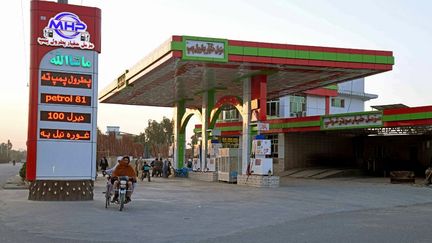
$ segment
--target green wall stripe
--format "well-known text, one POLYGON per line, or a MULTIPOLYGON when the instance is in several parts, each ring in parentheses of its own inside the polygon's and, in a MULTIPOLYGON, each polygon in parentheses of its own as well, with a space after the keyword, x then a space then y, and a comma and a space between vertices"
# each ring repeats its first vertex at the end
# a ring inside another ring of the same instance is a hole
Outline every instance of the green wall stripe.
POLYGON ((171 50, 183 50, 183 42, 177 42, 173 41, 172 43, 171 41, 171 50))
POLYGON ((319 121, 315 121, 297 122, 280 123, 274 124, 270 124, 270 129, 277 129, 292 128, 307 127, 316 126, 320 126, 320 121, 318 120, 319 121))
MULTIPOLYGON (((250 47, 232 46, 227 46, 227 53, 233 55, 255 56, 262 57, 288 58, 295 59, 321 60, 326 61, 352 62, 363 63, 368 63, 385 64, 394 65, 395 60, 393 56, 368 55, 358 54, 339 53, 329 52, 308 51, 265 48, 250 47)), ((183 50, 183 42, 177 42, 173 41, 171 44, 171 50, 183 50)), ((211 41, 211 38, 197 38, 197 40, 201 39, 204 40, 211 41)), ((216 40, 221 41, 218 39, 214 39, 216 40)))
POLYGON ((394 115, 387 115, 383 116, 383 120, 384 122, 395 121, 410 120, 427 119, 431 119, 432 117, 432 112, 423 112, 421 113, 402 114, 394 115))

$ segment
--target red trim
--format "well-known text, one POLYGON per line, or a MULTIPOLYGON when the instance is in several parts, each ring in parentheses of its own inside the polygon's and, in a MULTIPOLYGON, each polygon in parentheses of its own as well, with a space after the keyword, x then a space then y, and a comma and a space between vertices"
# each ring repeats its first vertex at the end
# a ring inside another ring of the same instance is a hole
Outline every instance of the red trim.
POLYGON ((296 128, 288 128, 282 129, 282 131, 283 133, 288 132, 305 132, 320 131, 320 126, 316 126, 312 127, 296 128))
POLYGON ((172 56, 176 58, 181 58, 182 56, 182 51, 172 51, 172 56))
POLYGON ((428 112, 432 112, 432 106, 421 106, 419 107, 402 108, 392 109, 387 109, 383 111, 383 114, 385 115, 389 115, 406 114, 415 113, 428 112))
POLYGON ((384 127, 391 127, 408 126, 415 126, 428 125, 432 125, 432 119, 419 119, 419 120, 401 121, 384 122, 384 127))
POLYGON ((218 100, 213 109, 219 109, 222 105, 227 104, 229 104, 233 106, 241 105, 241 101, 235 96, 223 96, 218 100))
POLYGON ((182 38, 182 36, 174 35, 172 37, 172 41, 180 42, 183 41, 182 38))
POLYGON ((381 65, 362 63, 347 62, 325 61, 321 61, 300 59, 280 58, 259 57, 253 56, 249 56, 229 55, 228 61, 233 62, 241 62, 260 63, 267 64, 272 63, 272 64, 295 65, 305 66, 324 67, 342 68, 357 69, 362 69, 381 70, 385 71, 392 70, 392 65, 388 64, 381 64, 381 65))
POLYGON ((224 131, 226 132, 221 132, 221 135, 224 136, 232 136, 234 135, 239 136, 241 135, 241 131, 224 131))
POLYGON ((283 123, 300 122, 314 121, 318 121, 320 120, 320 116, 305 116, 307 117, 289 118, 285 118, 277 119, 267 120, 266 122, 270 123, 271 124, 279 124, 283 123))
POLYGON ((327 97, 329 96, 333 97, 338 95, 338 91, 333 89, 321 88, 318 88, 310 90, 303 92, 310 95, 323 96, 327 97))
MULTIPOLYGON (((229 127, 238 126, 242 126, 242 122, 225 122, 223 123, 216 123, 216 127, 229 127)), ((195 127, 195 129, 201 128, 202 126, 202 124, 196 124, 195 127)))
POLYGON ((378 55, 385 56, 393 56, 393 51, 373 50, 354 49, 344 48, 327 47, 317 46, 312 46, 298 45, 286 44, 270 43, 258 42, 246 41, 232 40, 228 40, 228 45, 233 46, 251 47, 264 48, 284 49, 291 50, 313 51, 326 52, 332 52, 352 54, 378 55))

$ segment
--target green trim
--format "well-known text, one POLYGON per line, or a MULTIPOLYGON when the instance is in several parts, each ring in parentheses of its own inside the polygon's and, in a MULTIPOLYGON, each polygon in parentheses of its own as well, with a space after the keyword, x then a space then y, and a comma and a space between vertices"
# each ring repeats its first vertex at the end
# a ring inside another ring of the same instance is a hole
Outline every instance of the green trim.
POLYGON ((331 85, 323 87, 323 88, 331 90, 338 90, 338 85, 336 84, 332 85, 331 85))
MULTIPOLYGON (((217 62, 228 62, 228 40, 226 39, 212 38, 203 37, 187 36, 182 36, 183 41, 181 42, 182 44, 182 60, 204 61, 217 62), (212 42, 223 43, 224 47, 224 58, 216 58, 189 56, 186 55, 186 43, 188 40, 195 41, 212 42)), ((175 47, 178 48, 178 44, 174 44, 175 47)))
POLYGON ((431 119, 432 117, 432 112, 422 112, 420 113, 401 114, 393 115, 386 115, 383 117, 383 121, 385 122, 394 121, 412 120, 425 119, 431 119))
POLYGON ((171 50, 178 50, 183 51, 182 60, 198 60, 218 62, 228 62, 228 55, 254 56, 261 57, 287 58, 294 59, 300 59, 313 60, 328 61, 349 62, 366 63, 394 65, 395 61, 394 56, 371 55, 363 54, 354 54, 344 53, 328 52, 293 50, 281 49, 265 48, 253 47, 231 46, 228 45, 228 40, 226 39, 209 38, 188 36, 183 36, 183 42, 171 42, 171 50), (211 41, 214 42, 223 42, 225 45, 225 58, 223 59, 206 58, 196 57, 187 57, 184 55, 185 51, 185 40, 211 41))
POLYGON ((311 121, 297 122, 279 123, 274 124, 270 124, 270 130, 273 129, 277 129, 294 128, 307 127, 320 126, 320 122, 319 120, 317 121, 311 121))
POLYGON ((178 42, 175 41, 171 42, 171 50, 183 51, 183 42, 178 42))

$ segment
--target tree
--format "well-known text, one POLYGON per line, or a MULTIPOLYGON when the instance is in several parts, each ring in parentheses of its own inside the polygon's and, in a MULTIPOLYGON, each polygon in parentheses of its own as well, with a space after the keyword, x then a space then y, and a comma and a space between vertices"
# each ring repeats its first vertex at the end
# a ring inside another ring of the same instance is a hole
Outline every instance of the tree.
POLYGON ((149 119, 147 128, 145 130, 145 137, 146 145, 148 145, 150 149, 150 152, 154 158, 160 155, 164 157, 168 157, 169 145, 173 142, 172 140, 174 125, 173 121, 165 117, 164 116, 160 123, 154 120, 149 119))
POLYGON ((98 137, 97 148, 98 154, 97 152, 98 159, 104 156, 110 156, 114 155, 115 156, 130 155, 136 157, 142 156, 144 149, 144 144, 137 141, 136 136, 131 134, 124 134, 120 135, 113 133, 106 134, 102 134, 98 128, 98 137))
POLYGON ((0 146, 0 163, 6 163, 12 160, 18 161, 22 161, 25 160, 26 156, 26 151, 16 150, 12 150, 13 146, 10 140, 9 140, 5 143, 1 143, 0 146))

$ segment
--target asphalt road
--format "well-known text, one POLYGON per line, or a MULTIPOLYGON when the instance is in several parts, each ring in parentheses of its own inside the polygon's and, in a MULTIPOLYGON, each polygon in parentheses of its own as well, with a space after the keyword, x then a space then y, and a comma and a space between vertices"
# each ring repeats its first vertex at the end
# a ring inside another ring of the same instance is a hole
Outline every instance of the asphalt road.
POLYGON ((22 164, 21 163, 17 163, 15 167, 11 164, 4 164, 0 163, 0 185, 3 185, 7 180, 9 178, 14 175, 18 174, 19 169, 20 169, 22 164))
POLYGON ((186 179, 171 179, 155 178, 151 183, 139 182, 131 203, 126 205, 125 211, 119 212, 115 205, 105 210, 103 193, 104 181, 100 176, 96 184, 94 200, 85 202, 39 202, 27 200, 27 190, 0 190, 0 242, 99 242, 292 242, 430 242, 432 238, 429 221, 432 217, 432 188, 416 185, 394 185, 381 178, 349 178, 326 180, 283 179, 281 188, 267 189, 244 187, 231 184, 199 182, 186 179))

